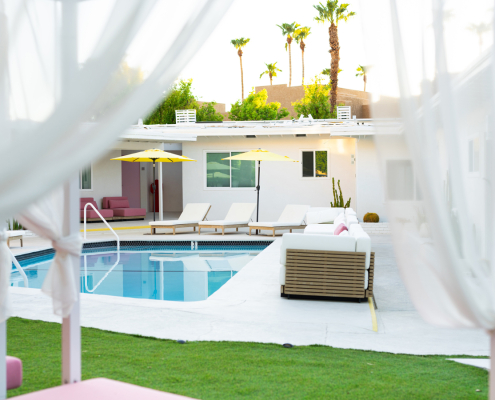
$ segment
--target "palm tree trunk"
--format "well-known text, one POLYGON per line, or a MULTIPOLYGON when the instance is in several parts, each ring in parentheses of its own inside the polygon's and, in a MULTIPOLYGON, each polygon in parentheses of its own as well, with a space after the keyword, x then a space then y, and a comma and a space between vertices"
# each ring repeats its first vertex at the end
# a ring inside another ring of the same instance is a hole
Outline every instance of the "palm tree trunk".
POLYGON ((289 88, 291 85, 291 77, 292 73, 291 60, 291 45, 290 43, 288 44, 289 50, 289 65, 290 69, 289 84, 289 88))
POLYGON ((332 23, 329 29, 329 37, 331 60, 331 71, 330 75, 331 83, 331 94, 330 98, 331 106, 331 112, 333 112, 335 108, 337 101, 338 76, 339 64, 340 59, 339 52, 340 49, 338 35, 338 29, 336 25, 332 23))
POLYGON ((242 58, 243 57, 239 56, 240 60, 241 76, 241 80, 242 96, 242 102, 244 99, 244 92, 243 77, 243 73, 242 58))
POLYGON ((304 49, 302 49, 302 85, 304 85, 304 49))

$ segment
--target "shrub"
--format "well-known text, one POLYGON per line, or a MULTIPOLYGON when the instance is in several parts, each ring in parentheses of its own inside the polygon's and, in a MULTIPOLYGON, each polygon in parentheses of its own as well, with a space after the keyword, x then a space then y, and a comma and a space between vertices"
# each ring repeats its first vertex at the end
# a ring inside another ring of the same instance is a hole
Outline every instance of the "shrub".
POLYGON ((198 98, 193 94, 192 85, 192 79, 187 80, 180 80, 175 83, 168 94, 153 111, 153 112, 145 118, 144 125, 153 124, 175 124, 175 110, 196 109, 196 121, 223 121, 223 115, 217 112, 214 108, 215 102, 205 103, 201 106, 197 102, 198 98))
POLYGON ((379 222, 379 218, 378 214, 374 213, 367 213, 364 215, 363 222, 372 223, 377 223, 379 222))
POLYGON ((277 102, 266 103, 268 96, 266 89, 264 89, 257 93, 253 90, 244 101, 238 101, 231 105, 231 110, 228 117, 233 121, 264 120, 279 120, 289 115, 289 113, 286 108, 280 108, 281 104, 277 102))
POLYGON ((337 186, 338 184, 339 194, 335 188, 335 181, 333 177, 332 178, 333 190, 334 202, 331 202, 331 207, 344 208, 350 208, 351 198, 348 199, 347 203, 344 204, 344 201, 342 191, 340 185, 340 180, 338 180, 337 186))

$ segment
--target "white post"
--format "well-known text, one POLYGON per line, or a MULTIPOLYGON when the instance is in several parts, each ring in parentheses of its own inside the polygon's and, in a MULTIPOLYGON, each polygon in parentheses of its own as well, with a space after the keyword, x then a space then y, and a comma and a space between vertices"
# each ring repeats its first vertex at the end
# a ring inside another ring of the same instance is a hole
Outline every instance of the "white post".
POLYGON ((158 194, 159 192, 159 220, 163 222, 163 208, 164 204, 163 199, 163 163, 158 163, 159 167, 158 169, 159 171, 158 177, 159 183, 158 194))
POLYGON ((0 323, 0 383, 0 399, 7 399, 7 371, 6 366, 7 344, 6 342, 7 338, 6 327, 7 321, 2 322, 4 323, 0 323))
MULTIPOLYGON (((61 88, 62 100, 71 89, 72 84, 77 77, 78 68, 78 39, 77 32, 78 26, 77 9, 78 5, 76 0, 66 0, 61 2, 61 25, 60 45, 61 57, 61 88)), ((67 384, 81 381, 81 350, 80 327, 80 304, 79 300, 80 284, 80 267, 77 263, 74 269, 75 282, 78 293, 78 300, 74 305, 70 316, 62 320, 62 383, 67 384)), ((78 177, 74 177, 64 185, 64 221, 63 232, 64 236, 79 234, 79 186, 78 177)))
POLYGON ((489 383, 489 400, 495 400, 495 330, 494 332, 493 330, 489 332, 490 336, 490 362, 489 383))
MULTIPOLYGON (((69 317, 63 318, 62 325, 62 383, 65 384, 77 382, 81 380, 81 344, 80 321, 80 302, 79 298, 80 286, 80 267, 78 263, 74 267, 74 274, 75 282, 78 293, 78 300, 74 305, 71 313, 69 317)), ((64 185, 64 236, 79 233, 79 186, 78 177, 71 180, 64 185)))

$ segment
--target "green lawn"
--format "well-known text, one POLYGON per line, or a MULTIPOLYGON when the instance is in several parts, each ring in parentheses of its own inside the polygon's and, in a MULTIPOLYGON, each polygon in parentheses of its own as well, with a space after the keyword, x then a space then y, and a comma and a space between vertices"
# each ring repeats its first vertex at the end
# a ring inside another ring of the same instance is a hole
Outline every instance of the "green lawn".
MULTIPOLYGON (((456 399, 487 398, 487 371, 447 361, 445 356, 414 356, 341 349, 321 346, 295 347, 288 350, 279 345, 230 342, 193 342, 182 344, 171 341, 108 332, 95 329, 82 328, 82 378, 105 377, 201 399, 429 399, 456 399)), ((8 322, 8 354, 22 359, 24 367, 24 385, 20 388, 9 392, 9 397, 60 384, 61 357, 60 324, 11 318, 8 322)))

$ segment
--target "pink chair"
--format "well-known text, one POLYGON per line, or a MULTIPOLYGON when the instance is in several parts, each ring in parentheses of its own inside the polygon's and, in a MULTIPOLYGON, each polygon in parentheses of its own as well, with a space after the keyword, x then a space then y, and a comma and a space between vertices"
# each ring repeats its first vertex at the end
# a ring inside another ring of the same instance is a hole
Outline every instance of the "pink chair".
POLYGON ((103 209, 109 209, 113 210, 114 219, 145 219, 146 215, 146 210, 143 208, 132 208, 129 206, 128 197, 103 197, 103 209))
MULTIPOLYGON (((84 219, 84 208, 87 203, 92 203, 97 210, 98 208, 97 204, 93 198, 80 198, 80 213, 81 223, 84 219)), ((101 221, 101 220, 97 213, 89 205, 86 211, 86 220, 89 221, 101 221)), ((107 220, 112 220, 114 216, 113 210, 98 210, 103 217, 107 220)))
POLYGON ((6 356, 7 378, 7 388, 8 390, 17 388, 21 386, 23 377, 22 361, 16 357, 6 356))
POLYGON ((27 394, 16 397, 23 400, 119 400, 185 400, 191 398, 155 390, 104 378, 96 378, 80 382, 64 385, 27 394))

